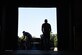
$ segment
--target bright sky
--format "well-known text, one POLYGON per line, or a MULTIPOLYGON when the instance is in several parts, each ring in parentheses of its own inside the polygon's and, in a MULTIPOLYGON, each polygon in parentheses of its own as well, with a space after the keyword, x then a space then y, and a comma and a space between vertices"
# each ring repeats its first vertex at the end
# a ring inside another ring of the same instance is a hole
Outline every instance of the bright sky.
POLYGON ((31 35, 37 37, 35 38, 40 38, 41 33, 42 35, 41 27, 44 22, 45 18, 46 19, 49 21, 47 22, 51 24, 52 32, 52 33, 56 34, 57 32, 57 12, 55 11, 57 11, 55 7, 53 8, 33 8, 23 7, 19 7, 18 10, 18 36, 21 37, 22 35, 22 31, 26 31, 30 33, 31 35))

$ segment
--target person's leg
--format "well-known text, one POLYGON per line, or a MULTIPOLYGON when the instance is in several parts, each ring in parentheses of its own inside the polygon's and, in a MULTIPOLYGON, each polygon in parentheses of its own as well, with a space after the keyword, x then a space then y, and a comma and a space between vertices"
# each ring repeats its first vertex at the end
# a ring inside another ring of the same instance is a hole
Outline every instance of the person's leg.
POLYGON ((49 51, 50 49, 50 40, 49 38, 47 42, 48 47, 47 47, 49 51))
POLYGON ((50 36, 48 35, 47 34, 46 43, 47 50, 50 50, 50 36))
POLYGON ((47 34, 45 32, 44 37, 43 44, 44 42, 43 46, 44 44, 44 50, 47 50, 47 34))

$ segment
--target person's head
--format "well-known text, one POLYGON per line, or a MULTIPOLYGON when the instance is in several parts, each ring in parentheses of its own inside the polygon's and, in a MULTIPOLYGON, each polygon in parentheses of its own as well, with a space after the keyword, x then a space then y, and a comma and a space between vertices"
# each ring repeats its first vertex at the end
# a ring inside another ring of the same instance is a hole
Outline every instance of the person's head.
POLYGON ((23 31, 23 35, 25 35, 25 31, 23 31))
POLYGON ((45 21, 46 24, 48 22, 46 18, 45 21))

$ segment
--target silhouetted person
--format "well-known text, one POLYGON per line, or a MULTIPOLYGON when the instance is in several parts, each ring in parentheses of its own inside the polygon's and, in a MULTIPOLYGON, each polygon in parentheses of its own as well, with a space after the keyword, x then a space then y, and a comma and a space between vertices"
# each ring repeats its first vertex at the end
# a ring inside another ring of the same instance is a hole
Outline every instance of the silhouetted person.
POLYGON ((24 32, 23 31, 23 35, 20 39, 19 37, 20 43, 20 49, 24 49, 22 50, 26 49, 26 36, 24 32))
POLYGON ((30 33, 23 31, 24 39, 26 38, 26 44, 25 42, 26 49, 30 50, 31 48, 31 43, 32 37, 30 33))
POLYGON ((46 50, 50 50, 50 38, 51 26, 48 22, 46 18, 44 22, 46 22, 42 24, 42 29, 43 35, 44 41, 43 39, 44 43, 44 47, 46 50))

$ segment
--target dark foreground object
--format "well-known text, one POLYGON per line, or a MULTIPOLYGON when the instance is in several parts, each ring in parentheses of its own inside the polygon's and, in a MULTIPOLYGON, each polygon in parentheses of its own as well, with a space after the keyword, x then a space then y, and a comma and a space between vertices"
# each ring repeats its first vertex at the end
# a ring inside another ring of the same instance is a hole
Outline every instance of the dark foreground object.
POLYGON ((36 50, 18 50, 14 51, 5 51, 1 53, 0 54, 1 55, 46 55, 44 54, 49 55, 82 55, 82 53, 80 52, 68 51, 48 51, 36 50))

